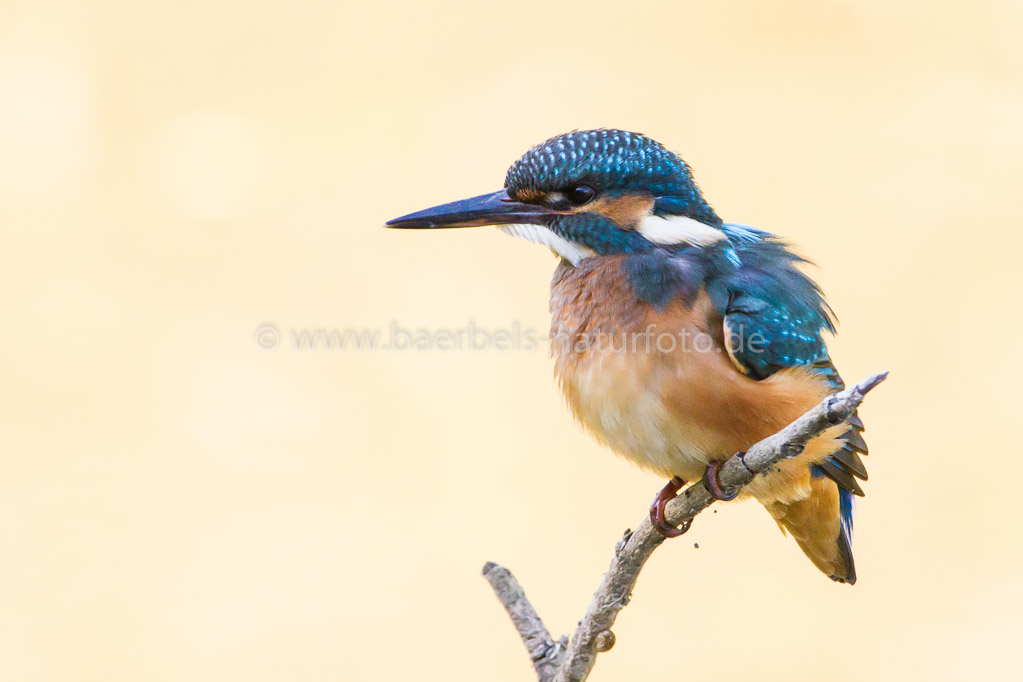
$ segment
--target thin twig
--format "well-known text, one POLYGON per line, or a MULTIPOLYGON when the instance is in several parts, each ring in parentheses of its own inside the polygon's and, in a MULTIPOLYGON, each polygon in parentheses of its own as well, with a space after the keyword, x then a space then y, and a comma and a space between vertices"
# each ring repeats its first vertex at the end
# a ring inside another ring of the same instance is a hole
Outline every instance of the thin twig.
POLYGON ((481 573, 488 581, 507 612, 526 647, 540 682, 551 682, 556 674, 567 643, 567 638, 563 637, 556 643, 526 596, 522 587, 510 571, 493 562, 486 562, 481 573))
MULTIPOLYGON (((546 672, 552 663, 557 669, 553 682, 581 682, 587 678, 595 663, 598 652, 606 650, 614 643, 611 629, 619 612, 627 603, 644 564, 665 538, 654 529, 648 518, 644 518, 634 532, 629 532, 617 543, 611 564, 563 654, 547 658, 546 672)), ((780 460, 794 457, 801 453, 808 442, 828 428, 842 423, 852 415, 867 393, 887 377, 886 372, 872 375, 859 384, 829 396, 814 408, 780 431, 730 458, 718 471, 718 479, 724 488, 738 490, 780 460)), ((689 487, 667 505, 664 515, 670 524, 681 525, 712 504, 714 499, 702 484, 689 487)), ((527 612, 538 623, 547 642, 554 643, 516 581, 505 571, 517 590, 517 613, 527 612)), ((526 635, 530 630, 523 630, 505 599, 498 593, 533 657, 535 651, 526 635)), ((548 682, 551 678, 536 665, 540 682, 548 682)), ((489 567, 497 565, 489 564, 483 569, 486 576, 489 567)))

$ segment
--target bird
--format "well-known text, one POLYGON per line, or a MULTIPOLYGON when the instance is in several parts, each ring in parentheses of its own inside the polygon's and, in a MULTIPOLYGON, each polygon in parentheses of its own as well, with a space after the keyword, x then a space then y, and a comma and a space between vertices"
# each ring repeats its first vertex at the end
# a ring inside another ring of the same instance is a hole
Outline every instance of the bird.
POLYGON ((418 211, 386 222, 386 227, 412 229, 490 227, 549 248, 558 259, 550 286, 551 348, 557 381, 576 420, 598 441, 617 454, 668 481, 650 506, 650 522, 666 537, 676 537, 689 529, 666 522, 664 507, 686 484, 703 484, 717 500, 755 499, 820 571, 838 583, 856 583, 852 538, 855 498, 864 495, 859 480, 866 481, 864 425, 857 413, 811 440, 800 455, 782 461, 738 491, 723 488, 716 473, 723 462, 784 427, 845 385, 828 353, 825 336, 836 333, 836 318, 817 283, 804 272, 807 261, 778 235, 743 224, 724 222, 704 197, 686 161, 660 143, 640 133, 606 128, 562 133, 531 148, 509 167, 502 190, 418 211))

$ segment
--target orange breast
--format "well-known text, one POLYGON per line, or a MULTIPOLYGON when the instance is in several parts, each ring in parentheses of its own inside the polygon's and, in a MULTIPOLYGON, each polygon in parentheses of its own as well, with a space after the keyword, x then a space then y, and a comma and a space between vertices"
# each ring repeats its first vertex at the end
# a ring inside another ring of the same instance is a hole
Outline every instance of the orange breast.
MULTIPOLYGON (((690 307, 677 300, 661 311, 636 298, 621 270, 621 256, 585 259, 577 267, 559 266, 552 285, 552 351, 556 360, 555 371, 573 414, 597 439, 631 461, 666 478, 677 475, 690 482, 701 477, 708 462, 725 459, 778 430, 818 403, 829 391, 825 381, 802 369, 785 370, 759 382, 746 377, 734 366, 724 346, 723 322, 705 292, 700 292, 690 307)), ((810 445, 802 457, 782 463, 778 471, 748 487, 746 492, 764 500, 799 499, 809 488, 808 461, 820 460, 838 448, 833 439, 842 429, 836 429, 810 445)))

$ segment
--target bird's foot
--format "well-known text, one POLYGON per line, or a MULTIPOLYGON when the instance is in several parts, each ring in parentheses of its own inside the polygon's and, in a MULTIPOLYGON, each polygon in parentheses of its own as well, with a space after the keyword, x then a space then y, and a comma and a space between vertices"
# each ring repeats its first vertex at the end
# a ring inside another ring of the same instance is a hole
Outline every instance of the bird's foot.
POLYGON ((685 484, 684 480, 676 476, 669 481, 656 496, 650 508, 650 519, 655 529, 667 538, 677 537, 688 531, 692 523, 691 519, 687 521, 681 526, 673 526, 665 520, 665 508, 667 503, 676 497, 679 491, 685 484))
POLYGON ((718 461, 714 461, 707 465, 703 481, 704 486, 715 499, 722 501, 728 501, 736 498, 739 491, 730 489, 726 491, 721 485, 718 478, 718 472, 723 463, 718 461))

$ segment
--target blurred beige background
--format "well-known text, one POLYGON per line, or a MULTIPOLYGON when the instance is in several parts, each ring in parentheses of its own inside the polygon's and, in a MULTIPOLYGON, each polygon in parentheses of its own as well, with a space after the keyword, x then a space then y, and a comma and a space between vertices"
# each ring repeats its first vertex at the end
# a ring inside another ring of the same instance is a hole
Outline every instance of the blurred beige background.
POLYGON ((547 352, 297 352, 287 336, 294 329, 480 328, 546 329, 550 253, 492 232, 398 233, 380 229, 386 219, 440 202, 498 189, 507 166, 532 144, 567 129, 612 126, 645 132, 684 155, 720 215, 786 235, 811 257, 843 325, 831 352, 848 380, 888 368, 893 376, 865 406, 871 477, 856 521, 857 586, 830 584, 755 505, 722 506, 654 556, 592 679, 959 680, 1011 678, 1023 632, 1019 481, 1019 265, 1023 147, 1023 5, 1015 0, 960 2, 859 0, 621 3, 390 4, 5 0, 0 24, 0 681, 528 680, 532 673, 525 652, 478 570, 489 559, 514 569, 552 630, 566 633, 582 613, 624 528, 639 521, 661 483, 601 450, 573 424, 554 386, 547 352), (265 323, 279 329, 279 346, 262 351, 253 335, 265 323), (673 615, 693 607, 706 610, 701 626, 678 628, 673 615))

